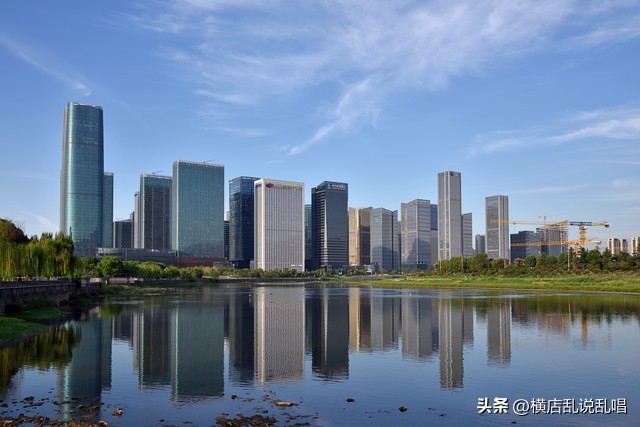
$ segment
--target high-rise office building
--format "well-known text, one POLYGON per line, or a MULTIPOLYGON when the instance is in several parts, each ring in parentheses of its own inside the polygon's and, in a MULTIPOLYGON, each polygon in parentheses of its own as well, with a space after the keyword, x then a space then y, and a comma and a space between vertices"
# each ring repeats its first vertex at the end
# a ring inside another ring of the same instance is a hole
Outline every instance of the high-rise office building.
POLYGON ((439 259, 447 260, 453 257, 458 257, 463 255, 462 220, 461 192, 461 176, 460 172, 447 171, 438 173, 438 233, 439 259))
POLYGON ((114 178, 113 173, 105 172, 103 176, 103 240, 102 247, 107 248, 113 248, 113 204, 114 182, 114 178))
POLYGON ((631 255, 636 255, 640 254, 640 236, 633 236, 631 240, 631 255))
POLYGON ((479 234, 475 236, 475 252, 476 254, 481 253, 486 253, 486 236, 481 234, 479 234))
POLYGON ((313 246, 312 239, 312 209, 311 204, 305 204, 304 228, 305 232, 305 270, 308 271, 312 270, 313 267, 312 262, 313 246))
POLYGON ((371 264, 376 265, 379 269, 383 269, 388 271, 395 270, 400 268, 400 229, 397 217, 397 211, 391 211, 384 208, 373 208, 371 211, 371 229, 370 233, 371 239, 371 264))
POLYGON ((431 247, 431 265, 435 266, 439 258, 438 228, 438 205, 433 203, 430 205, 431 225, 430 231, 431 247))
POLYGON ((612 255, 619 255, 622 249, 622 244, 621 239, 617 238, 608 238, 607 245, 607 247, 609 251, 612 255))
POLYGON ((124 220, 118 220, 113 222, 113 228, 114 248, 133 248, 133 219, 126 219, 124 220))
POLYGON ((140 237, 141 247, 145 249, 160 250, 171 250, 171 213, 172 205, 171 201, 172 187, 172 177, 149 174, 142 174, 140 177, 140 237))
POLYGON ((626 239, 621 239, 621 252, 629 253, 629 249, 628 240, 626 239))
POLYGON ((370 233, 371 227, 371 207, 365 208, 349 208, 348 214, 349 218, 349 266, 362 267, 371 263, 370 257, 371 247, 370 233))
POLYGON ((500 195, 485 197, 486 238, 486 252, 489 258, 496 259, 510 259, 509 226, 508 222, 509 218, 508 201, 508 196, 500 195))
POLYGON ((220 165, 182 161, 175 161, 173 165, 172 210, 172 234, 171 239, 172 249, 176 251, 178 257, 207 258, 215 258, 222 259, 224 255, 224 166, 220 165))
POLYGON ((540 234, 541 238, 541 247, 542 253, 556 257, 557 257, 562 253, 567 251, 567 243, 563 243, 568 241, 568 232, 566 227, 550 226, 545 226, 536 228, 536 232, 540 234))
POLYGON ((312 242, 313 252, 312 259, 314 269, 322 268, 339 269, 348 265, 348 235, 349 231, 348 220, 348 184, 336 182, 325 181, 312 189, 311 193, 312 207, 312 242))
POLYGON ((541 244, 542 240, 542 236, 540 232, 526 231, 522 231, 510 235, 511 248, 510 253, 511 257, 510 262, 514 263, 516 259, 520 259, 524 260, 528 255, 539 256, 542 252, 542 248, 541 244))
POLYGON ((229 211, 225 211, 224 220, 224 257, 228 262, 230 251, 229 253, 230 237, 230 230, 229 211))
POLYGON ((140 214, 141 210, 140 203, 140 192, 138 191, 134 193, 134 202, 133 223, 133 227, 132 231, 133 235, 133 248, 141 248, 140 235, 140 214))
POLYGON ((401 246, 402 250, 401 259, 401 265, 403 269, 428 269, 432 268, 431 260, 431 204, 429 200, 416 199, 410 202, 401 204, 401 246))
POLYGON ((69 102, 64 110, 60 203, 60 230, 66 235, 71 236, 75 247, 75 254, 79 256, 95 256, 97 248, 103 245, 105 208, 104 193, 104 156, 103 111, 101 107, 69 102))
POLYGON ((304 222, 304 183, 265 179, 255 181, 254 223, 255 227, 254 242, 255 268, 270 270, 294 269, 298 271, 304 271, 305 249, 304 222))
POLYGON ((462 238, 463 256, 467 258, 473 257, 474 253, 472 244, 473 244, 472 214, 473 213, 466 213, 462 215, 462 238))
POLYGON ((260 178, 244 176, 240 176, 229 181, 229 261, 233 264, 234 268, 249 268, 251 262, 254 258, 254 183, 260 178))

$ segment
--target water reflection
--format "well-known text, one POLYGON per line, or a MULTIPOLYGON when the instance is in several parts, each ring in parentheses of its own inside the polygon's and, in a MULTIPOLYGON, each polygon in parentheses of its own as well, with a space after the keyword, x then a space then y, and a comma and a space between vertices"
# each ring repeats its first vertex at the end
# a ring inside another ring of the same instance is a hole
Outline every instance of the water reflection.
MULTIPOLYGON (((354 354, 399 355, 407 363, 436 362, 441 389, 459 389, 465 386, 465 358, 473 349, 475 336, 486 349, 486 365, 508 369, 518 356, 512 349, 512 336, 515 327, 520 331, 534 330, 569 343, 572 330, 579 330, 580 342, 585 346, 591 342, 590 328, 615 321, 638 323, 639 297, 541 295, 532 293, 514 295, 498 292, 388 290, 363 288, 309 288, 291 287, 212 288, 171 298, 150 298, 134 303, 109 303, 84 321, 55 328, 0 352, 0 397, 4 397, 13 375, 22 367, 57 368, 59 400, 70 401, 77 397, 100 400, 101 394, 112 387, 112 345, 128 343, 139 389, 167 389, 173 401, 223 397, 225 386, 248 386, 305 379, 305 362, 310 361, 310 376, 321 381, 348 382, 354 354)), ((70 406, 62 407, 62 415, 70 418, 70 406)))

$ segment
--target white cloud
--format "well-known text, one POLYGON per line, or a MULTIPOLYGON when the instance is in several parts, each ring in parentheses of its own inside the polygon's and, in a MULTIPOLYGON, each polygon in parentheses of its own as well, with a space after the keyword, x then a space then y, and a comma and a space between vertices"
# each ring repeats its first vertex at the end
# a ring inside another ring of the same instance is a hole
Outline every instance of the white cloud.
POLYGON ((57 66, 49 63, 42 59, 37 57, 25 47, 15 42, 0 34, 0 44, 4 45, 11 53, 30 65, 57 79, 70 86, 75 90, 79 92, 81 96, 89 96, 91 93, 91 89, 84 83, 70 73, 64 71, 57 66))
MULTIPOLYGON (((603 6, 600 1, 556 0, 431 1, 427 2, 407 0, 383 1, 346 1, 296 2, 273 0, 227 0, 221 1, 186 0, 140 5, 137 15, 128 18, 139 28, 175 35, 170 47, 163 47, 162 56, 181 65, 186 73, 184 77, 198 87, 195 93, 207 97, 208 106, 215 111, 231 108, 232 112, 219 126, 233 128, 233 116, 271 103, 303 98, 307 91, 325 85, 328 90, 308 108, 319 123, 307 140, 290 147, 289 155, 301 153, 338 132, 358 124, 369 123, 383 110, 385 97, 408 90, 438 90, 447 86, 452 78, 480 73, 509 58, 531 54, 550 47, 575 49, 619 42, 640 36, 637 11, 632 10, 616 21, 611 15, 618 11, 629 12, 629 2, 620 1, 603 6)), ((635 132, 636 122, 611 123, 582 131, 594 134, 618 131, 620 136, 635 132)), ((478 150, 488 152, 531 144, 529 139, 512 138, 488 143, 478 150)), ((556 136, 569 140, 583 135, 567 133, 556 136)))

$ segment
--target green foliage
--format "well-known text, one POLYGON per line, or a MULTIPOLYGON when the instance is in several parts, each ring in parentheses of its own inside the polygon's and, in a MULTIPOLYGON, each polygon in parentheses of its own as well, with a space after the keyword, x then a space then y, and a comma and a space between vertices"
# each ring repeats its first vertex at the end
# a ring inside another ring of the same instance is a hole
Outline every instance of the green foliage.
POLYGON ((34 236, 31 240, 27 239, 23 232, 10 221, 0 218, 0 278, 11 279, 17 277, 63 277, 72 278, 76 268, 76 259, 74 255, 74 246, 71 238, 60 233, 53 235, 49 233, 43 233, 40 238, 34 236))
POLYGON ((123 264, 121 260, 116 257, 112 256, 108 256, 101 258, 97 265, 97 269, 101 276, 107 279, 114 277, 118 277, 122 276, 123 272, 123 264))

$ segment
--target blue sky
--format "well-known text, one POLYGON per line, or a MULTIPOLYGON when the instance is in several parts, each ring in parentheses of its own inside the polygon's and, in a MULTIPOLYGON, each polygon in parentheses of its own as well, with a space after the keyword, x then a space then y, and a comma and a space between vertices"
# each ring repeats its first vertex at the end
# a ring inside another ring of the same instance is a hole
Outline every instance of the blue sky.
MULTIPOLYGON (((463 211, 474 214, 474 234, 484 233, 484 197, 501 193, 509 196, 511 220, 539 220, 543 214, 554 220, 609 221, 612 227, 589 229, 590 237, 629 237, 640 234, 640 2, 627 0, 381 1, 283 1, 273 0, 53 2, 23 0, 0 3, 0 142, 0 215, 22 224, 29 235, 58 230, 63 108, 70 101, 103 106, 105 121, 105 169, 115 174, 114 218, 128 218, 141 173, 159 172, 170 175, 173 160, 212 161, 225 165, 225 179, 246 175, 305 182, 308 201, 311 188, 325 180, 349 182, 350 205, 400 209, 400 203, 423 197, 437 203, 437 172, 451 170, 462 172, 463 211)), ((534 226, 511 226, 513 232, 534 226)))

